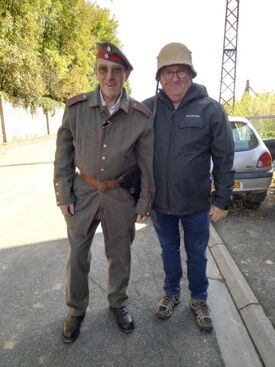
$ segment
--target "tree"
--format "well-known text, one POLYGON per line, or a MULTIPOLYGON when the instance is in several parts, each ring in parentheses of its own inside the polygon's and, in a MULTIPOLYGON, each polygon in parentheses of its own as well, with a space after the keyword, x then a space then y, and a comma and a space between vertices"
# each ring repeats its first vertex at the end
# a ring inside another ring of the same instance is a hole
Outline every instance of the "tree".
POLYGON ((270 92, 266 92, 261 94, 257 94, 256 96, 252 96, 247 92, 245 92, 241 100, 235 102, 235 106, 229 111, 225 105, 225 108, 228 113, 236 115, 245 116, 270 115, 275 115, 275 93, 270 92))
POLYGON ((41 105, 43 98, 47 98, 47 107, 49 98, 58 101, 63 101, 70 96, 94 88, 96 81, 93 72, 93 68, 96 52, 95 42, 109 40, 119 45, 119 41, 116 35, 118 24, 116 20, 110 17, 109 10, 101 8, 84 0, 0 0, 0 91, 25 103, 35 105, 35 101, 41 105))
POLYGON ((30 95, 34 92, 38 97, 44 94, 44 84, 41 73, 42 71, 42 66, 39 51, 39 39, 41 32, 38 23, 38 14, 35 10, 38 0, 31 1, 27 0, 17 1, 9 1, 1 0, 0 33, 0 89, 12 96, 17 97, 22 97, 30 95))
MULTIPOLYGON (((228 106, 224 106, 227 113, 231 115, 248 117, 259 116, 268 116, 275 115, 275 93, 271 92, 266 92, 255 96, 251 96, 248 92, 245 92, 241 100, 235 102, 235 106, 228 108, 228 106)), ((275 118, 271 119, 251 119, 251 121, 255 127, 262 138, 275 138, 275 118)))

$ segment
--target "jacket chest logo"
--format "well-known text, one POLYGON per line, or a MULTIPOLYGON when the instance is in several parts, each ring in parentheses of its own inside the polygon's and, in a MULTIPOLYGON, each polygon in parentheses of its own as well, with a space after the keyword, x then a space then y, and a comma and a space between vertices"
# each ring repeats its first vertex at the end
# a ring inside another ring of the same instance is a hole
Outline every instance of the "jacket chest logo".
POLYGON ((185 116, 187 117, 185 118, 199 118, 202 116, 195 114, 197 115, 189 114, 185 116))

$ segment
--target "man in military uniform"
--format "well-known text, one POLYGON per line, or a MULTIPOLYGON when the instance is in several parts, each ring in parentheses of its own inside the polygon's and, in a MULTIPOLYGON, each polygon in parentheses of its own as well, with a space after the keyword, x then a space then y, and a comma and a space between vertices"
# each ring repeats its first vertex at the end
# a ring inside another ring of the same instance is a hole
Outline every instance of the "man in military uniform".
POLYGON ((108 262, 109 279, 108 284, 108 302, 120 329, 126 333, 132 332, 134 328, 133 318, 125 306, 128 297, 126 293, 130 275, 131 259, 130 247, 135 235, 135 222, 144 222, 150 214, 154 188, 152 169, 153 151, 153 122, 149 110, 142 104, 127 96, 126 90, 123 86, 133 68, 126 56, 113 44, 106 42, 97 44, 96 64, 94 69, 99 85, 94 91, 76 96, 67 101, 62 123, 57 135, 56 150, 54 166, 54 181, 57 203, 66 219, 69 244, 69 256, 67 266, 66 301, 69 311, 64 323, 62 331, 63 342, 71 343, 79 336, 81 323, 84 319, 89 300, 88 276, 91 256, 90 248, 97 227, 101 222, 105 244, 105 251, 108 262), (141 190, 137 204, 130 193, 119 184, 118 177, 136 164, 139 168, 141 176, 141 190))

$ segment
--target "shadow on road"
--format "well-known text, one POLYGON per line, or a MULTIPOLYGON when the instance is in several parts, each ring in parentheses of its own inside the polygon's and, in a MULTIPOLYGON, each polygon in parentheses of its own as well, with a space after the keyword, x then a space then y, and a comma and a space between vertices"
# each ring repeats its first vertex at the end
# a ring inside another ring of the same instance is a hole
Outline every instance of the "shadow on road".
POLYGON ((25 166, 38 165, 51 164, 52 166, 53 162, 54 161, 50 161, 48 162, 34 162, 24 163, 14 164, 4 165, 0 165, 0 167, 6 168, 7 167, 25 166))
POLYGON ((141 366, 204 366, 219 367, 223 366, 215 335, 201 333, 195 324, 193 316, 187 305, 189 295, 186 284, 186 279, 183 279, 182 301, 172 318, 162 323, 154 317, 155 307, 161 293, 163 278, 160 249, 150 224, 138 232, 132 248, 132 275, 129 287, 129 308, 133 314, 136 322, 136 329, 133 334, 125 336, 117 327, 109 310, 106 296, 107 274, 107 263, 104 253, 103 237, 101 233, 96 235, 92 248, 92 262, 90 274, 90 303, 80 337, 72 346, 64 345, 60 340, 60 332, 66 312, 64 301, 65 267, 67 256, 67 247, 65 239, 0 250, 0 302, 1 318, 0 341, 1 365, 6 366, 51 366, 55 367, 72 366, 92 367, 113 366, 118 367, 141 366))

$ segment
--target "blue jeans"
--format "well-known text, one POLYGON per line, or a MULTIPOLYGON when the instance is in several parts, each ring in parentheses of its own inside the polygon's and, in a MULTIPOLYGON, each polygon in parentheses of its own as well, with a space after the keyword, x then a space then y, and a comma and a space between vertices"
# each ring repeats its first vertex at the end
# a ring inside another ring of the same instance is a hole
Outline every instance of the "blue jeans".
POLYGON ((209 211, 205 211, 188 215, 176 215, 162 214, 154 211, 152 215, 152 220, 160 242, 162 250, 162 257, 165 275, 164 288, 166 294, 173 295, 180 293, 180 281, 182 277, 182 270, 180 248, 180 237, 179 222, 181 222, 184 232, 184 242, 187 259, 187 276, 189 284, 189 288, 192 298, 206 300, 207 298, 208 280, 206 274, 207 260, 206 253, 209 236, 209 211))

